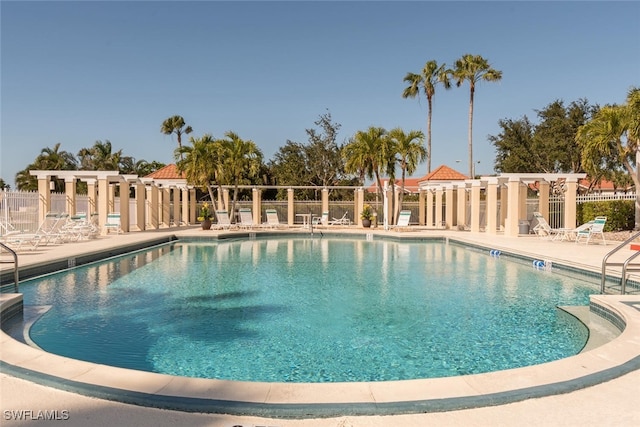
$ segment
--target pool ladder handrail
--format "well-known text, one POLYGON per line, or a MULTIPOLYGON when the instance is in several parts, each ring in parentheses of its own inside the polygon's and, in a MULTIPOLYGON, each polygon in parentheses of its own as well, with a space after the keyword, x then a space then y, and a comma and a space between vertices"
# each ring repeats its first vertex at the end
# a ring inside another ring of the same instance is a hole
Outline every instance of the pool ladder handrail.
POLYGON ((0 243, 0 247, 5 250, 12 254, 14 261, 14 291, 15 293, 19 293, 19 291, 18 284, 19 280, 18 257, 16 252, 8 246, 1 242, 0 243))
POLYGON ((637 257, 640 256, 640 251, 636 251, 623 262, 608 262, 609 258, 620 250, 625 247, 640 236, 640 230, 622 243, 605 255, 602 261, 602 265, 601 286, 600 293, 605 294, 606 272, 607 266, 614 267, 622 267, 621 276, 621 287, 620 294, 624 295, 626 292, 627 272, 632 271, 640 271, 640 264, 635 264, 632 268, 630 263, 637 257))

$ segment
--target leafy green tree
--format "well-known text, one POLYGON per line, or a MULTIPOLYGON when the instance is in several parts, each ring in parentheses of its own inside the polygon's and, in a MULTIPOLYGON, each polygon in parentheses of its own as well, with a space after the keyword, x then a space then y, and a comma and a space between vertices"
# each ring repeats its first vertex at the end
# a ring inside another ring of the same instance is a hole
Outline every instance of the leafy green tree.
POLYGON ((309 171, 311 180, 309 184, 323 187, 335 185, 344 175, 344 163, 340 153, 341 147, 336 143, 337 135, 341 125, 332 122, 331 114, 328 112, 320 116, 320 118, 313 123, 322 130, 310 129, 306 130, 308 136, 309 144, 305 147, 305 151, 307 162, 307 171, 309 171))
POLYGON ((541 163, 541 153, 533 149, 533 142, 534 126, 525 115, 523 118, 515 120, 509 119, 505 119, 499 120, 498 124, 502 130, 498 135, 489 135, 488 140, 495 146, 496 152, 496 156, 494 168, 497 172, 510 173, 522 173, 543 171, 544 167, 541 163))
POLYGON ((586 172, 592 175, 596 175, 604 169, 612 168, 612 159, 617 159, 618 164, 622 166, 633 180, 636 190, 637 197, 636 201, 635 226, 636 230, 640 229, 640 191, 640 180, 638 168, 640 161, 640 138, 638 132, 638 124, 640 113, 640 89, 634 88, 629 91, 626 104, 606 106, 602 108, 586 123, 578 129, 576 138, 582 150, 582 162, 586 172))
POLYGON ((161 130, 162 134, 168 135, 175 134, 177 138, 178 149, 182 149, 182 142, 181 138, 183 134, 190 134, 193 130, 191 126, 186 125, 184 118, 178 115, 173 116, 168 118, 162 123, 161 130))
POLYGON ((438 65, 435 60, 430 60, 425 65, 420 74, 408 72, 403 80, 409 84, 404 90, 402 94, 403 98, 414 98, 418 96, 421 88, 427 100, 428 104, 427 127, 427 172, 431 173, 432 143, 431 132, 433 101, 436 86, 440 83, 447 89, 451 87, 448 73, 445 64, 438 65))
POLYGON ((547 156, 540 164, 544 172, 563 172, 578 173, 583 171, 581 160, 581 151, 575 139, 578 128, 586 123, 590 117, 594 114, 598 107, 590 106, 585 98, 571 103, 567 108, 561 100, 556 100, 537 112, 539 123, 535 128, 533 142, 533 147, 539 156, 547 156))
MULTIPOLYGON (((269 169, 274 178, 277 185, 308 185, 312 180, 311 172, 308 170, 307 153, 303 144, 287 140, 284 146, 280 147, 269 164, 269 169)), ((311 198, 311 192, 301 191, 297 197, 303 199, 307 199, 311 198)), ((278 199, 286 199, 286 193, 284 190, 278 190, 278 199)))
POLYGON ((406 133, 400 128, 396 128, 389 131, 388 136, 393 142, 394 150, 397 154, 396 160, 401 170, 401 189, 399 195, 398 207, 396 209, 396 218, 403 204, 405 186, 406 174, 412 175, 416 170, 417 166, 427 157, 428 151, 423 147, 424 134, 420 131, 410 131, 406 133))
POLYGON ((480 55, 464 54, 461 58, 455 61, 454 68, 448 72, 459 88, 465 81, 469 81, 470 92, 469 111, 468 134, 468 149, 469 171, 469 176, 472 177, 474 169, 473 156, 473 139, 472 135, 473 123, 474 98, 476 86, 480 81, 492 82, 501 80, 502 76, 502 72, 492 68, 487 60, 480 55))

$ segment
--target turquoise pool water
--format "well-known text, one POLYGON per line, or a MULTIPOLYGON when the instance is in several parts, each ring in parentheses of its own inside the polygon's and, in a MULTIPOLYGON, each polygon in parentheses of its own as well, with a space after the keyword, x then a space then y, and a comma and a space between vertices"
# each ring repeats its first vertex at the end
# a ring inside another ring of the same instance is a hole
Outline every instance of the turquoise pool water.
POLYGON ((580 278, 532 268, 531 264, 490 256, 488 252, 435 241, 417 242, 373 241, 324 238, 271 239, 267 240, 222 241, 218 243, 178 243, 51 275, 21 285, 26 305, 51 305, 51 309, 31 327, 30 337, 46 351, 103 364, 183 376, 275 382, 379 381, 464 375, 537 364, 577 354, 585 343, 589 332, 580 322, 555 307, 559 305, 588 305, 588 295, 597 292, 597 286, 580 278))

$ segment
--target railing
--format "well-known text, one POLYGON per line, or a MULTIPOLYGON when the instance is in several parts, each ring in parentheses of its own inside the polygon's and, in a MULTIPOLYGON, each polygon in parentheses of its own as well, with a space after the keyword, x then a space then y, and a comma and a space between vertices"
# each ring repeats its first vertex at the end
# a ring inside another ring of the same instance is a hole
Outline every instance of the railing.
POLYGON ((601 290, 600 288, 601 295, 605 293, 606 275, 606 270, 608 266, 613 267, 622 267, 621 288, 620 292, 623 296, 626 292, 627 272, 632 271, 640 271, 640 264, 631 267, 631 261, 640 255, 640 251, 635 252, 623 262, 608 262, 608 259, 613 255, 640 236, 640 232, 637 232, 604 256, 602 263, 601 290))
POLYGON ((14 292, 17 293, 19 292, 18 283, 19 279, 18 264, 18 260, 17 253, 13 250, 4 244, 0 242, 0 248, 1 248, 7 251, 12 254, 14 261, 14 292))

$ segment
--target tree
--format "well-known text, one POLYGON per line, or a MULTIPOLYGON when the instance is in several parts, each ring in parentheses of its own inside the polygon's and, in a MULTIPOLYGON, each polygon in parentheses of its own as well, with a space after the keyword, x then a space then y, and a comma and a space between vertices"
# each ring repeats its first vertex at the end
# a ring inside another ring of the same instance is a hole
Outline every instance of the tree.
POLYGON ((626 105, 615 105, 602 107, 585 125, 579 127, 576 138, 582 149, 582 162, 585 169, 590 175, 594 175, 606 168, 612 168, 612 159, 616 159, 632 178, 636 189, 636 200, 635 229, 640 231, 640 179, 638 175, 640 163, 640 137, 639 133, 640 101, 640 89, 632 88, 628 93, 626 105))
POLYGON ((432 144, 431 131, 433 100, 436 85, 440 83, 447 89, 451 88, 449 77, 445 64, 439 65, 434 59, 426 63, 420 75, 408 72, 403 81, 409 83, 409 86, 405 88, 402 94, 403 98, 414 98, 418 96, 421 88, 427 99, 428 105, 427 128, 427 172, 431 173, 432 144))
POLYGON ((122 154, 122 148, 114 153, 111 142, 107 140, 104 142, 97 140, 91 148, 82 148, 78 153, 81 169, 86 170, 121 171, 123 159, 125 162, 133 163, 132 158, 125 158, 122 154))
POLYGON ((399 211, 403 204, 406 174, 412 175, 416 170, 419 163, 423 161, 427 157, 428 151, 423 147, 424 134, 420 131, 411 131, 406 133, 400 128, 395 128, 390 131, 388 136, 393 142, 394 148, 397 155, 397 162, 401 171, 401 189, 399 195, 399 201, 395 212, 397 217, 399 211))
MULTIPOLYGON (((269 168, 278 185, 308 185, 312 180, 311 174, 308 168, 307 153, 303 144, 287 140, 284 146, 280 147, 269 164, 269 168)), ((301 191, 297 198, 310 198, 312 193, 304 191, 301 191)), ((286 193, 279 190, 278 197, 282 199, 286 198, 286 193)))
POLYGON ((305 152, 307 160, 307 170, 310 174, 311 181, 306 185, 315 185, 323 187, 335 185, 341 178, 344 174, 344 163, 340 153, 341 148, 336 143, 338 131, 342 125, 332 122, 331 114, 328 112, 320 116, 318 120, 313 123, 317 126, 321 127, 320 133, 314 129, 306 129, 309 143, 305 148, 305 152))
POLYGON ((474 101, 474 96, 477 82, 486 81, 490 82, 502 80, 502 72, 492 68, 486 59, 479 55, 464 54, 461 58, 455 61, 454 69, 447 71, 455 81, 459 88, 465 81, 469 81, 470 93, 468 131, 468 148, 469 176, 473 177, 474 170, 473 155, 473 140, 472 136, 474 101))
POLYGON ((177 168, 180 172, 184 172, 188 183, 199 187, 208 192, 212 202, 215 201, 212 187, 212 183, 217 183, 220 187, 219 170, 221 163, 220 153, 222 152, 221 140, 215 140, 211 134, 206 134, 199 138, 190 137, 191 146, 184 146, 177 148, 174 153, 177 168))
POLYGON ((345 161, 345 170, 349 173, 356 173, 361 177, 371 179, 375 178, 377 186, 377 191, 381 200, 383 197, 380 176, 384 167, 381 163, 382 153, 386 137, 386 131, 384 128, 371 126, 365 131, 357 131, 349 143, 344 146, 342 150, 342 154, 345 161))
POLYGON ((162 123, 161 130, 162 134, 168 135, 175 134, 177 138, 178 149, 182 149, 181 138, 182 134, 189 134, 193 131, 191 126, 186 126, 184 118, 178 115, 173 116, 168 118, 162 123))
MULTIPOLYGON (((16 174, 16 183, 18 190, 29 191, 35 191, 38 189, 37 178, 30 175, 29 170, 77 170, 77 160, 73 154, 63 150, 59 150, 62 144, 58 143, 52 148, 47 147, 42 149, 40 154, 36 158, 33 163, 23 170, 16 174)), ((54 180, 55 191, 61 192, 64 188, 64 182, 61 180, 54 180)))
POLYGON ((234 212, 238 196, 238 187, 244 175, 250 179, 256 177, 261 168, 263 156, 261 151, 253 141, 241 139, 236 133, 229 131, 225 133, 226 139, 221 140, 223 152, 223 169, 226 177, 234 187, 231 212, 234 212))
POLYGON ((496 152, 496 156, 494 168, 497 172, 508 173, 522 173, 543 171, 544 167, 541 163, 540 154, 537 150, 533 150, 533 142, 534 126, 525 115, 523 118, 515 120, 509 119, 501 119, 498 123, 502 130, 500 134, 496 135, 489 135, 488 140, 495 146, 496 152))

